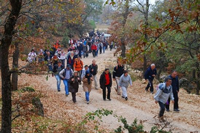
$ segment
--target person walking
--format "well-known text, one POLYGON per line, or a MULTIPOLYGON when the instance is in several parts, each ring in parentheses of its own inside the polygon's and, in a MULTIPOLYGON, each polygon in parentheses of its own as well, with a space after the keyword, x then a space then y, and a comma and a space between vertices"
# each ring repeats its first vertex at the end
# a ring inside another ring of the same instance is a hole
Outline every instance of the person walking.
POLYGON ((52 71, 53 70, 52 65, 52 57, 50 53, 50 51, 46 51, 46 55, 44 59, 47 63, 48 68, 48 72, 52 71))
POLYGON ((89 97, 92 87, 92 80, 93 82, 92 76, 89 71, 86 71, 86 75, 82 78, 83 84, 83 89, 85 92, 85 96, 87 103, 88 105, 89 103, 89 97))
POLYGON ((81 81, 79 75, 78 77, 78 72, 75 71, 73 75, 69 80, 69 92, 71 92, 72 96, 72 100, 75 104, 76 102, 76 93, 78 92, 79 84, 81 81))
POLYGON ((64 69, 64 68, 61 61, 59 59, 58 64, 55 64, 53 68, 53 74, 54 74, 57 81, 57 91, 60 92, 60 88, 61 80, 59 74, 60 71, 64 69))
POLYGON ((122 98, 125 98, 125 100, 128 100, 127 91, 127 89, 130 83, 130 86, 132 86, 132 80, 129 74, 128 75, 128 71, 125 70, 123 75, 121 76, 119 81, 119 85, 122 90, 122 98))
POLYGON ((74 62, 77 57, 78 56, 75 56, 73 51, 70 51, 70 53, 67 57, 67 65, 68 63, 73 70, 74 67, 74 62))
POLYGON ((160 109, 160 111, 158 117, 161 122, 165 121, 163 117, 165 110, 165 104, 170 96, 171 99, 173 103, 174 101, 173 93, 172 91, 172 87, 171 85, 172 81, 170 77, 167 77, 165 80, 165 82, 158 85, 158 89, 154 97, 156 105, 158 103, 159 103, 160 109))
POLYGON ((30 53, 28 55, 27 61, 30 63, 35 62, 37 55, 34 49, 32 49, 30 53))
POLYGON ((150 88, 150 92, 153 94, 154 91, 153 84, 154 77, 157 75, 157 71, 155 67, 155 64, 151 64, 151 65, 146 71, 144 75, 146 82, 148 79, 148 83, 146 88, 145 89, 147 92, 148 90, 149 86, 150 88))
POLYGON ((82 68, 81 80, 82 80, 84 76, 85 78, 86 72, 90 72, 89 69, 88 65, 85 65, 83 69, 82 68))
POLYGON ((110 95, 111 91, 112 81, 111 72, 110 74, 109 69, 106 68, 104 72, 101 74, 100 79, 100 86, 103 91, 103 100, 106 101, 106 87, 108 91, 107 94, 107 98, 110 102, 111 100, 110 95))
MULTIPOLYGON (((177 73, 176 71, 173 71, 169 77, 172 79, 172 85, 171 83, 174 98, 174 110, 175 112, 179 112, 180 110, 179 109, 178 102, 178 98, 179 86, 179 82, 178 78, 177 73)), ((168 102, 166 104, 166 111, 171 111, 169 109, 170 103, 170 99, 168 99, 168 102)))
POLYGON ((96 55, 97 46, 94 44, 92 44, 91 48, 93 56, 94 58, 96 55))
POLYGON ((74 66, 74 70, 78 72, 78 75, 81 79, 81 74, 83 67, 83 63, 81 59, 80 58, 82 57, 78 56, 79 57, 75 59, 74 66))
POLYGON ((92 60, 92 64, 89 66, 89 70, 92 75, 94 81, 95 89, 98 89, 98 84, 97 81, 98 83, 97 79, 98 67, 98 65, 97 65, 95 60, 92 60))
POLYGON ((114 67, 113 76, 113 80, 116 81, 117 86, 116 87, 115 89, 118 95, 120 95, 120 89, 119 80, 122 75, 124 72, 124 67, 120 61, 118 61, 117 64, 118 65, 114 67))
POLYGON ((65 88, 65 95, 68 96, 69 94, 69 81, 73 74, 73 70, 72 70, 70 65, 68 64, 66 68, 61 71, 60 71, 59 75, 63 81, 65 88))

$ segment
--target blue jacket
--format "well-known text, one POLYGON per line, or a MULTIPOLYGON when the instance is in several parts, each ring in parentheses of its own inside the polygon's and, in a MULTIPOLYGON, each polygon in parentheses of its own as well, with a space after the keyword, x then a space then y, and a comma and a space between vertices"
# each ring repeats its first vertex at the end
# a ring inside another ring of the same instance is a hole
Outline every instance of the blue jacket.
POLYGON ((150 66, 145 73, 144 76, 145 79, 153 80, 155 78, 151 75, 157 75, 157 71, 156 68, 152 70, 150 66))
POLYGON ((171 75, 168 76, 172 79, 172 84, 171 84, 173 92, 173 93, 177 93, 178 90, 179 92, 179 83, 178 76, 177 76, 174 78, 173 79, 171 75))

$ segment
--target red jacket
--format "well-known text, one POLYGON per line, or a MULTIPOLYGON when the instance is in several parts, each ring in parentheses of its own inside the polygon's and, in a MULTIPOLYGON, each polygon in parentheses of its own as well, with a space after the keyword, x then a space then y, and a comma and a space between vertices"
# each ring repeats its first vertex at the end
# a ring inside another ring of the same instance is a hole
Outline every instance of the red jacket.
POLYGON ((91 50, 97 50, 97 46, 93 44, 91 47, 91 50))

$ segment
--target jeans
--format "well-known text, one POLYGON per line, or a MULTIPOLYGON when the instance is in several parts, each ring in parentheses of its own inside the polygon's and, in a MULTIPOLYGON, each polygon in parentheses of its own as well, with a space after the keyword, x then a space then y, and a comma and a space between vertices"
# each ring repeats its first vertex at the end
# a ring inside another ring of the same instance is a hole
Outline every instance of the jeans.
POLYGON ((103 53, 105 53, 105 51, 106 47, 104 45, 103 49, 103 53))
POLYGON ((65 94, 68 95, 69 95, 69 90, 68 89, 69 85, 68 87, 69 81, 68 79, 64 79, 63 82, 65 86, 65 94))
POLYGON ((60 87, 61 81, 59 74, 58 74, 56 75, 55 76, 55 77, 57 81, 57 90, 60 91, 60 87))
POLYGON ((52 65, 50 64, 48 64, 48 72, 53 71, 52 65))
POLYGON ((63 59, 61 60, 63 67, 64 69, 65 67, 65 59, 63 59))
POLYGON ((159 101, 160 110, 159 115, 159 117, 162 117, 164 115, 165 109, 165 104, 159 101))
POLYGON ((148 79, 148 83, 146 88, 144 88, 148 91, 149 86, 150 88, 150 92, 153 92, 154 91, 153 84, 153 79, 148 79))
POLYGON ((105 101, 106 97, 106 87, 108 91, 107 98, 107 99, 111 99, 110 98, 111 89, 110 86, 106 85, 103 89, 103 98, 105 101))
POLYGON ((89 95, 90 93, 89 92, 85 92, 85 95, 86 101, 89 101, 89 95))

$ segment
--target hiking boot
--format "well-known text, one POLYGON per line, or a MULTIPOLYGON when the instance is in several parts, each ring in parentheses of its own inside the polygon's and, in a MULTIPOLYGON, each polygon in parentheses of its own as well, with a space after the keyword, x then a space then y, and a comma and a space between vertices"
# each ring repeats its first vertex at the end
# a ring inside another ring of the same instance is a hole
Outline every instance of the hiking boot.
POLYGON ((175 112, 179 112, 181 110, 177 109, 174 109, 175 112))
POLYGON ((128 97, 125 97, 126 102, 128 99, 128 97))
POLYGON ((159 121, 161 122, 165 122, 166 121, 163 116, 161 117, 159 117, 159 121))

